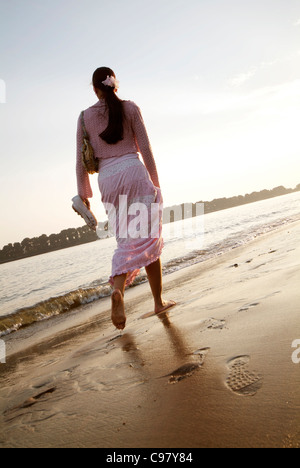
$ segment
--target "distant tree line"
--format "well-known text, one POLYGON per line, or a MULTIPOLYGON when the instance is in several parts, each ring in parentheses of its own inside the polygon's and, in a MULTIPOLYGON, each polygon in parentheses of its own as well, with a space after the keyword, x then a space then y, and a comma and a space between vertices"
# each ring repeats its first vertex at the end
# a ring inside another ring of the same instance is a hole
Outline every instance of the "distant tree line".
POLYGON ((30 238, 26 238, 21 242, 5 245, 1 251, 0 249, 0 263, 3 263, 37 255, 74 246, 91 242, 98 240, 98 235, 87 226, 82 226, 84 227, 66 229, 57 234, 52 234, 48 236, 44 234, 38 237, 30 238))
MULTIPOLYGON (((0 252, 0 263, 4 263, 49 252, 79 245, 99 240, 98 235, 87 226, 82 227, 66 229, 57 234, 52 234, 48 236, 44 234, 38 237, 30 238, 26 238, 21 242, 6 244, 0 252)), ((215 199, 209 202, 199 202, 192 204, 189 216, 191 217, 196 216, 196 209, 197 203, 204 203, 204 213, 206 214, 238 206, 295 192, 300 191, 300 184, 294 189, 288 189, 282 186, 277 187, 271 190, 263 190, 259 192, 255 192, 241 196, 237 196, 229 198, 223 198, 215 199)), ((168 213, 167 222, 174 222, 174 213, 181 207, 184 216, 184 204, 171 207, 164 209, 168 213)), ((101 230, 107 230, 107 222, 100 225, 101 230)))
POLYGON ((271 190, 263 190, 259 192, 253 192, 244 196, 237 196, 229 198, 222 198, 213 200, 210 202, 205 202, 205 213, 208 213, 225 209, 255 202, 280 196, 289 194, 295 192, 300 191, 300 185, 299 183, 295 189, 286 188, 283 186, 279 186, 271 190))
MULTIPOLYGON (((263 190, 259 192, 252 192, 251 194, 247 194, 243 196, 236 196, 229 198, 221 198, 215 199, 209 202, 200 201, 191 205, 190 212, 191 212, 190 217, 192 217, 196 216, 196 208, 198 203, 204 203, 204 214, 205 214, 230 208, 255 202, 280 196, 300 191, 300 185, 299 183, 295 189, 286 188, 282 186, 277 187, 271 190, 263 190)), ((166 208, 167 213, 164 223, 174 221, 174 213, 178 213, 178 208, 181 207, 182 213, 182 220, 184 216, 184 204, 181 204, 166 208)), ((188 216, 185 214, 186 218, 190 216, 188 216)))

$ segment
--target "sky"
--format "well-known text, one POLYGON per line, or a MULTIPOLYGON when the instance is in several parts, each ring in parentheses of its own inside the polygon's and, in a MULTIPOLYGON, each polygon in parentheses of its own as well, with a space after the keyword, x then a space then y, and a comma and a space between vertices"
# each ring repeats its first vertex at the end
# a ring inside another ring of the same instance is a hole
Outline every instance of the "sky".
MULTIPOLYGON (((71 199, 77 192, 75 169, 77 120, 81 110, 93 105, 97 100, 91 85, 92 74, 99 66, 108 66, 114 70, 120 83, 119 97, 136 102, 141 109, 153 150, 166 206, 245 194, 282 185, 293 188, 300 183, 300 2, 296 0, 116 0, 0 0, 0 24, 1 28, 0 59, 0 179, 1 213, 0 248, 8 243, 83 225, 83 221, 71 210, 71 199)), ((91 201, 92 209, 101 222, 105 217, 95 174, 91 179, 94 195, 91 201)))

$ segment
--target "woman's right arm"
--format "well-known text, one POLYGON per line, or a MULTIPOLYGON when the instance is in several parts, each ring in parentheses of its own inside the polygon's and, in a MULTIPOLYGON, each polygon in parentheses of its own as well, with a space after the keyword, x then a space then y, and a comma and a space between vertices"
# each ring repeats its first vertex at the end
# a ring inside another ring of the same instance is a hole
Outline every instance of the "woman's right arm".
POLYGON ((77 154, 76 169, 77 181, 78 195, 84 200, 86 200, 93 197, 93 193, 91 187, 88 173, 83 165, 82 160, 82 153, 83 133, 81 121, 81 118, 79 117, 77 125, 77 154))
POLYGON ((158 176, 157 169, 152 150, 141 112, 138 106, 135 105, 134 109, 133 124, 133 129, 135 136, 136 141, 139 151, 143 158, 146 167, 153 183, 156 187, 160 188, 160 185, 158 176))

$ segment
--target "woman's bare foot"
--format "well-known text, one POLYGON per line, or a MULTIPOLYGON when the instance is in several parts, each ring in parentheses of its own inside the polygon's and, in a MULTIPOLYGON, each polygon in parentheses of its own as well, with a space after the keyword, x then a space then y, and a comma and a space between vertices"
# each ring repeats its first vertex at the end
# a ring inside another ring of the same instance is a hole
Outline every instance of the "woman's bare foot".
POLYGON ((126 323, 126 319, 124 301, 122 292, 118 289, 117 289, 115 290, 114 290, 111 297, 112 297, 112 314, 111 318, 113 323, 117 329, 122 330, 125 328, 126 323))
POLYGON ((176 305, 176 302, 171 300, 172 301, 165 301, 163 300, 160 304, 156 304, 155 307, 155 314, 158 314, 163 312, 176 305))

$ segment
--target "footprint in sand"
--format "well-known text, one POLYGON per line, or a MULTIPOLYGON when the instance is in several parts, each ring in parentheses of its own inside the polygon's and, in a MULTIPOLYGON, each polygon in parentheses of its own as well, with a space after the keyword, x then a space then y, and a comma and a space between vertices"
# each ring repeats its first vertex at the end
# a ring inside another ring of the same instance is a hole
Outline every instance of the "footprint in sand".
POLYGON ((208 330, 219 330, 223 329, 226 325, 226 321, 212 318, 206 318, 208 319, 204 319, 199 322, 198 322, 200 326, 199 327, 199 331, 202 332, 208 330))
POLYGON ((192 353, 192 355, 197 356, 202 362, 203 365, 206 356, 210 350, 210 348, 208 347, 205 348, 202 348, 197 350, 192 353))
POLYGON ((246 305, 239 309, 239 313, 240 312, 248 311, 251 308, 256 307, 261 304, 257 302, 255 302, 247 305, 246 305))
POLYGON ((168 383, 173 384, 177 383, 186 378, 191 376, 202 367, 206 356, 210 349, 211 348, 202 348, 191 354, 197 357, 197 361, 187 363, 177 369, 163 377, 169 377, 168 383))
POLYGON ((259 391, 263 384, 263 377, 255 372, 250 372, 248 369, 248 365, 250 361, 250 356, 245 355, 243 356, 238 356, 228 361, 227 364, 230 371, 226 380, 226 384, 233 392, 243 396, 253 396, 259 391))
MULTIPOLYGON (((33 414, 31 407, 37 404, 40 400, 43 401, 49 395, 56 391, 56 387, 51 387, 46 390, 35 395, 30 397, 21 404, 18 405, 5 411, 4 410, 5 422, 9 423, 21 417, 28 415, 29 419, 33 414), (27 408, 29 410, 27 414, 26 412, 27 408)), ((46 419, 53 416, 53 414, 47 415, 45 417, 45 412, 41 411, 41 417, 46 419)))
POLYGON ((32 397, 28 398, 25 402, 18 406, 13 409, 21 409, 30 407, 37 403, 41 398, 45 396, 53 393, 56 389, 56 387, 52 387, 32 397))

